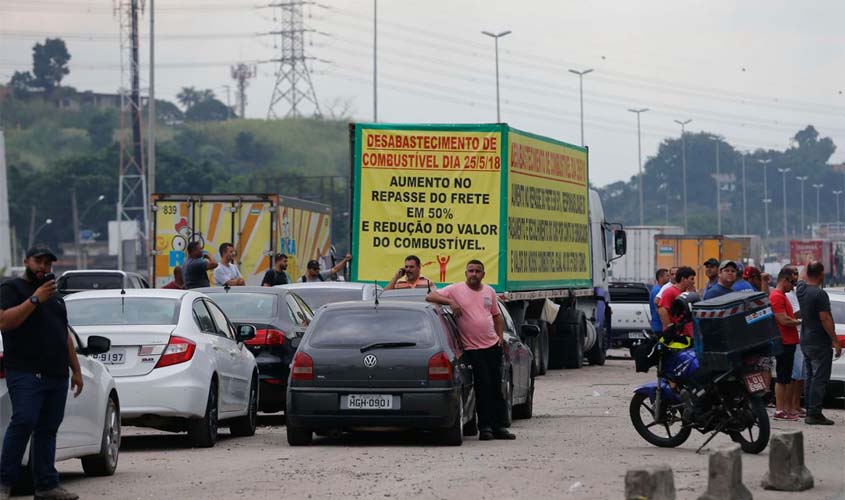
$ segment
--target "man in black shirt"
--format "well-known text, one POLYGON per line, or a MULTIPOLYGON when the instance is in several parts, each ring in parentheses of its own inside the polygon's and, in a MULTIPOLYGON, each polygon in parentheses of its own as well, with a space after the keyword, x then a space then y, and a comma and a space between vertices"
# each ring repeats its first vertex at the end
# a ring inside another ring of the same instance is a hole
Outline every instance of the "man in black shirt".
POLYGON ((44 281, 57 257, 46 247, 35 247, 27 250, 25 262, 25 277, 7 281, 0 286, 0 329, 2 333, 7 387, 12 407, 12 416, 4 438, 0 460, 0 500, 8 499, 11 486, 19 480, 20 466, 29 439, 32 435, 31 464, 35 479, 35 499, 75 500, 79 497, 59 487, 59 477, 54 465, 57 431, 63 419, 68 389, 68 371, 71 370, 70 386, 77 397, 82 391, 83 381, 73 342, 68 333, 67 313, 64 302, 58 295, 54 278, 44 281))
POLYGON ((805 423, 811 425, 834 425, 833 421, 822 415, 822 406, 827 385, 830 379, 833 357, 831 349, 835 349, 837 359, 841 354, 841 347, 836 336, 828 294, 822 288, 825 273, 823 264, 814 261, 807 263, 804 270, 805 280, 799 281, 796 290, 802 316, 801 337, 800 343, 804 358, 804 365, 806 374, 804 395, 807 412, 805 423))
POLYGON ((211 287, 207 272, 214 269, 219 265, 208 252, 203 251, 202 247, 199 241, 191 241, 186 248, 187 257, 182 265, 185 287, 187 289, 207 287, 211 287))
POLYGON ((284 254, 280 253, 275 255, 275 260, 271 269, 268 270, 264 275, 262 281, 262 286, 269 287, 291 283, 290 277, 286 271, 288 264, 288 257, 284 254))

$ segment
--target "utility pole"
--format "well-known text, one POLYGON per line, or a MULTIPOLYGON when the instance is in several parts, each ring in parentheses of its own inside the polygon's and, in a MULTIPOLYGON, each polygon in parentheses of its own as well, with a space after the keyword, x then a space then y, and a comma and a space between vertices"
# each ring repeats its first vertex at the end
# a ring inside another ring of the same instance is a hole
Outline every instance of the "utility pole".
POLYGON ((279 57, 270 61, 279 63, 276 75, 276 80, 270 102, 267 119, 290 118, 302 117, 301 105, 307 102, 314 106, 314 116, 322 116, 307 62, 316 58, 305 55, 305 33, 315 31, 304 27, 303 14, 303 5, 316 5, 314 1, 288 0, 270 4, 269 7, 278 8, 280 12, 278 17, 280 21, 279 30, 269 33, 280 37, 279 47, 280 51, 279 57), (277 112, 277 104, 284 102, 289 107, 283 115, 277 112))
POLYGON ((148 146, 147 163, 148 189, 150 193, 155 193, 155 179, 156 155, 155 151, 156 133, 155 88, 155 57, 154 0, 149 0, 150 30, 150 34, 149 55, 150 59, 149 68, 149 86, 148 109, 148 146))
POLYGON ((761 159, 757 161, 763 165, 763 178, 764 190, 763 199, 764 209, 765 229, 764 242, 766 241, 769 235, 769 220, 768 211, 771 200, 768 196, 767 185, 767 167, 771 160, 772 159, 761 159))
POLYGON ((681 126, 682 152, 682 167, 683 199, 683 224, 685 235, 688 231, 687 192, 686 158, 685 139, 685 126, 692 122, 692 119, 688 119, 684 121, 676 120, 673 121, 681 126))
POLYGON ((836 197, 836 222, 839 223, 840 221, 840 203, 839 196, 844 192, 841 190, 833 190, 832 192, 836 197))
POLYGON ((722 235, 721 214, 721 208, 720 195, 721 191, 720 164, 720 143, 718 139, 716 141, 716 201, 717 223, 717 234, 722 235))
POLYGON ((230 73, 232 78, 237 82, 236 105, 238 109, 238 114, 240 118, 245 118, 245 109, 247 101, 246 90, 249 84, 248 80, 254 78, 257 73, 256 66, 249 66, 244 63, 238 63, 238 64, 230 67, 230 73))
POLYGON ((226 120, 230 120, 232 116, 231 93, 231 86, 226 84, 221 86, 226 90, 226 99, 227 115, 226 120))
POLYGON ((581 139, 581 146, 585 148, 584 129, 584 116, 583 93, 583 76, 590 73, 594 71, 593 69, 589 69, 581 71, 570 69, 569 68, 569 72, 579 76, 579 81, 580 107, 580 117, 581 139))
POLYGON ((649 108, 633 109, 628 108, 628 111, 636 114, 637 118, 638 157, 638 171, 639 209, 639 224, 644 226, 644 203, 643 180, 642 160, 641 149, 641 138, 640 115, 641 113, 649 111, 649 108))
POLYGON ((71 203, 73 223, 74 239, 76 258, 76 269, 82 269, 82 262, 80 248, 80 238, 79 215, 78 209, 76 188, 74 186, 71 190, 71 203))
POLYGON ((496 91, 496 105, 497 117, 496 119, 497 123, 501 123, 500 110, 499 74, 499 67, 498 44, 499 38, 507 35, 512 32, 508 30, 497 33, 482 31, 482 34, 492 37, 494 39, 495 53, 495 69, 496 91))
POLYGON ((378 120, 377 91, 378 87, 377 72, 377 0, 373 0, 373 120, 376 124, 378 120))
POLYGON ((743 152, 741 156, 742 172, 742 191, 743 213, 743 234, 748 235, 747 216, 747 209, 746 186, 746 166, 745 162, 746 158, 746 154, 743 152))
POLYGON ((778 168, 778 170, 783 176, 783 226, 784 244, 788 249, 788 238, 787 215, 786 174, 792 170, 789 168, 778 168))
POLYGON ((800 234, 803 239, 805 237, 805 233, 804 210, 805 210, 804 203, 805 198, 804 195, 804 183, 808 178, 808 176, 797 176, 796 179, 800 181, 801 185, 801 205, 800 216, 801 230, 800 234))
POLYGON ((816 206, 816 224, 820 224, 820 189, 824 187, 824 184, 818 183, 820 184, 813 184, 812 187, 816 189, 817 193, 816 194, 817 201, 816 206))

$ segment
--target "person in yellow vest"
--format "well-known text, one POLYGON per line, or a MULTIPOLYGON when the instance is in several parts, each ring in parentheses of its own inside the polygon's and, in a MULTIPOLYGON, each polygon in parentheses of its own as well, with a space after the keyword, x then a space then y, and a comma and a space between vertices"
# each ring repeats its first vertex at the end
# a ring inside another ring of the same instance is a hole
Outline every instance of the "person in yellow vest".
POLYGON ((434 284, 427 278, 420 275, 421 267, 421 261, 416 255, 410 255, 405 258, 404 267, 399 269, 385 288, 385 290, 412 288, 428 288, 435 289, 434 284))

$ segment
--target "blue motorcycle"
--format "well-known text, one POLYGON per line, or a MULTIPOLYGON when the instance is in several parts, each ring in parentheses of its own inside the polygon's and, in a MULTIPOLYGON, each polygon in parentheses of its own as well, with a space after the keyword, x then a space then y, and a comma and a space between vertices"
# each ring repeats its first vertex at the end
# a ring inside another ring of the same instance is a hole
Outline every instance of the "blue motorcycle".
POLYGON ((701 450, 720 432, 729 435, 733 441, 739 443, 744 452, 758 454, 766 448, 770 434, 770 422, 762 396, 767 389, 757 353, 746 353, 733 360, 730 368, 723 370, 703 369, 689 337, 675 334, 675 328, 671 327, 658 336, 652 335, 638 347, 635 356, 638 371, 647 371, 652 366, 657 366, 657 380, 637 387, 630 403, 630 417, 635 430, 649 443, 661 447, 677 447, 685 442, 693 430, 710 435, 697 451, 701 450))

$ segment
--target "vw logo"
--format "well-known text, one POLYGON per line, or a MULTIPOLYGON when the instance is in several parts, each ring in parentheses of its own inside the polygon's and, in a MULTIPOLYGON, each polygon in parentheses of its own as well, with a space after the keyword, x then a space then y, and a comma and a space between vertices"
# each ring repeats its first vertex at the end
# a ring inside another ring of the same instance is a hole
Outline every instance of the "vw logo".
POLYGON ((369 355, 368 355, 363 358, 363 362, 365 367, 371 368, 376 366, 378 361, 376 356, 371 354, 369 355))

